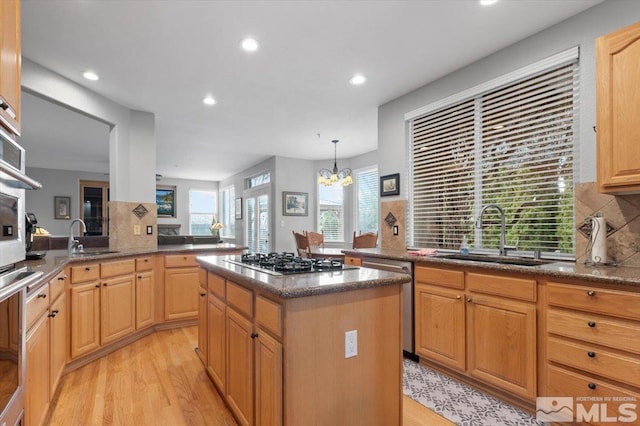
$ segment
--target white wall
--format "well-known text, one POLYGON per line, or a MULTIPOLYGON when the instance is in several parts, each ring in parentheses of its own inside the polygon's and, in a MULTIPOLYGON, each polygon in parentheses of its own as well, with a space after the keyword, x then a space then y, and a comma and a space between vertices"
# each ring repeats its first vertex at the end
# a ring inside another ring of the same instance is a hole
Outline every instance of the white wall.
POLYGON ((79 180, 108 181, 108 176, 102 173, 96 173, 36 168, 28 168, 26 170, 27 175, 42 183, 42 189, 35 191, 26 191, 25 205, 26 211, 34 213, 38 221, 38 226, 45 229, 53 235, 69 236, 70 220, 54 219, 54 196, 71 196, 71 218, 79 217, 80 210, 79 205, 79 180))
POLYGON ((595 64, 594 51, 596 38, 637 21, 640 16, 640 0, 608 0, 603 3, 567 20, 427 85, 378 107, 378 154, 380 175, 384 175, 397 172, 401 172, 401 193, 398 198, 406 199, 408 175, 404 114, 477 85, 508 73, 574 46, 580 46, 580 88, 579 101, 580 105, 577 156, 577 182, 595 181, 595 135, 592 128, 595 124, 595 64))

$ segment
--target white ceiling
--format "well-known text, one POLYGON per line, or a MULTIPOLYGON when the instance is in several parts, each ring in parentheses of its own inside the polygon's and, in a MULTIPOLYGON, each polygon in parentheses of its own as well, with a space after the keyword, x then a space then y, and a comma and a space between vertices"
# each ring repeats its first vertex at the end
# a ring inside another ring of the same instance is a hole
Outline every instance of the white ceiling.
MULTIPOLYGON (((338 158, 348 158, 377 149, 377 107, 415 89, 599 3, 602 0, 502 0, 491 7, 481 7, 478 0, 372 1, 120 1, 80 0, 48 1, 22 0, 22 49, 25 57, 131 109, 152 112, 156 116, 157 172, 167 177, 213 180, 222 180, 273 155, 305 159, 329 159, 333 157, 332 139, 339 139, 338 158), (261 48, 250 55, 238 47, 245 36, 255 36, 261 48), (369 79, 363 86, 351 86, 347 81, 358 71, 369 79), (98 72, 100 80, 92 83, 80 76, 87 68, 98 72), (213 95, 218 103, 209 107, 200 102, 207 93, 213 95)), ((96 171, 99 164, 106 165, 106 127, 100 123, 78 124, 86 118, 64 111, 26 94, 22 108, 23 138, 29 166, 96 171)))

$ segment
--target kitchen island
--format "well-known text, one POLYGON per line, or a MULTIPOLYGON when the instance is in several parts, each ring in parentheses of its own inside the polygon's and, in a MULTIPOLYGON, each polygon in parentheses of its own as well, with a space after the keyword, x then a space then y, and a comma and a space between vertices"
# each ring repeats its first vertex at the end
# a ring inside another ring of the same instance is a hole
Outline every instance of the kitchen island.
POLYGON ((359 268, 306 274, 274 275, 231 262, 239 259, 235 256, 199 256, 197 260, 201 266, 201 296, 199 354, 208 374, 240 424, 283 424, 287 425, 330 424, 396 425, 402 424, 401 284, 410 280, 410 276, 365 268, 359 268))

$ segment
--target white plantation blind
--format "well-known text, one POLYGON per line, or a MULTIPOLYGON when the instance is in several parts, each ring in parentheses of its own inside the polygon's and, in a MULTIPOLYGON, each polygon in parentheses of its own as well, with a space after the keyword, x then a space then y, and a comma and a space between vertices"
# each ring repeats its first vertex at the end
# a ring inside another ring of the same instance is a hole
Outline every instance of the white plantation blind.
POLYGON ((322 184, 318 185, 318 221, 319 227, 318 232, 323 233, 325 242, 344 242, 344 188, 341 184, 337 183, 330 186, 326 186, 322 184))
POLYGON ((518 249, 573 254, 573 172, 578 75, 577 59, 559 64, 450 105, 425 114, 410 121, 411 151, 413 246, 458 249, 465 234, 474 248, 498 248, 499 218, 494 209, 486 211, 483 229, 476 229, 473 224, 481 208, 488 204, 497 204, 505 210, 507 226, 507 245, 518 245, 518 249))
POLYGON ((356 205, 357 216, 356 233, 374 232, 378 232, 379 220, 378 206, 379 196, 378 188, 379 186, 378 170, 376 166, 375 168, 365 169, 356 171, 357 196, 356 205))

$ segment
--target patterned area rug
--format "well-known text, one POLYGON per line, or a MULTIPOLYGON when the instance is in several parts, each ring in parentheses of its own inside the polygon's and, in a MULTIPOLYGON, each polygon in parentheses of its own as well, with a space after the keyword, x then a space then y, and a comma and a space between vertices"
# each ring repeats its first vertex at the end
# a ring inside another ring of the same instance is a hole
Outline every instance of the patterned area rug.
POLYGON ((409 397, 458 425, 467 426, 545 426, 544 422, 539 422, 528 414, 503 402, 422 366, 415 362, 405 359, 404 363, 403 386, 403 393, 409 397))

